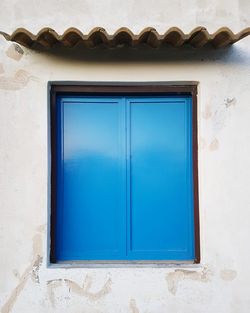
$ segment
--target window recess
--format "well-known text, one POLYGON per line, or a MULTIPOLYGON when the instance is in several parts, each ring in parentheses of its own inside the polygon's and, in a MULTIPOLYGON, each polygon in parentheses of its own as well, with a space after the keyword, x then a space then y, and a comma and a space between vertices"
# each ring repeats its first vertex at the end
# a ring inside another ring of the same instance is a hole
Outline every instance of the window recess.
POLYGON ((187 261, 198 262, 199 258, 197 221, 197 191, 196 118, 196 104, 192 93, 129 94, 125 92, 116 94, 98 94, 75 93, 67 92, 52 93, 51 112, 52 175, 51 206, 51 263, 74 261, 90 262, 173 261, 183 262, 187 261))

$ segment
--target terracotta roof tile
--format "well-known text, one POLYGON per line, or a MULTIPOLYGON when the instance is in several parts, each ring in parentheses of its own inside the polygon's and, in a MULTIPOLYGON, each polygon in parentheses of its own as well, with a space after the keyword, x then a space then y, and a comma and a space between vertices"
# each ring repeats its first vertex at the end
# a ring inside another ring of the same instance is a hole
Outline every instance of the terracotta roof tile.
POLYGON ((182 46, 187 44, 197 48, 207 45, 211 45, 216 48, 222 48, 231 45, 249 35, 250 35, 250 26, 236 34, 233 33, 229 28, 225 27, 218 29, 215 33, 211 34, 203 27, 198 27, 186 35, 178 27, 173 27, 171 28, 163 34, 159 34, 154 28, 150 27, 146 28, 136 35, 129 29, 124 27, 119 29, 113 34, 108 34, 104 28, 96 27, 87 34, 84 34, 76 28, 68 28, 61 36, 57 32, 50 28, 43 28, 35 35, 23 28, 19 28, 10 35, 3 32, 0 32, 8 41, 13 41, 29 48, 35 48, 41 46, 47 48, 49 48, 57 44, 68 47, 72 47, 80 43, 84 44, 87 47, 96 47, 102 45, 109 47, 130 46, 134 47, 145 44, 151 47, 157 48, 163 45, 168 44, 177 47, 182 46))

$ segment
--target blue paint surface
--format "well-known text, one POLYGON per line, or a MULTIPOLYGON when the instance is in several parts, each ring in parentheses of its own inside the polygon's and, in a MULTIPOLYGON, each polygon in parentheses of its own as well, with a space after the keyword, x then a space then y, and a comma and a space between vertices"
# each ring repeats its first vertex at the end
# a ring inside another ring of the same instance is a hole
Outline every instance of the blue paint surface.
POLYGON ((66 96, 57 98, 57 203, 56 226, 56 257, 58 261, 67 260, 194 260, 193 186, 192 161, 192 100, 189 96, 171 97, 73 97, 66 96))

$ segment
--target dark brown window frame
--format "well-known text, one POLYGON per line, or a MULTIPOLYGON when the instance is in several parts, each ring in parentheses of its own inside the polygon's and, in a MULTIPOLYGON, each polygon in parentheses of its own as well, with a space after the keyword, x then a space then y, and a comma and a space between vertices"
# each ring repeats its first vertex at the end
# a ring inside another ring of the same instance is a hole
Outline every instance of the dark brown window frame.
POLYGON ((48 82, 50 132, 49 140, 50 142, 50 166, 51 172, 49 173, 50 177, 50 214, 49 218, 50 226, 50 234, 49 261, 51 263, 56 263, 55 248, 55 236, 56 208, 56 97, 61 94, 82 95, 166 95, 191 95, 193 108, 192 112, 193 130, 192 134, 193 150, 193 172, 194 194, 194 214, 195 256, 194 263, 200 263, 200 237, 199 214, 199 197, 198 174, 198 145, 197 114, 197 82, 118 82, 48 82))

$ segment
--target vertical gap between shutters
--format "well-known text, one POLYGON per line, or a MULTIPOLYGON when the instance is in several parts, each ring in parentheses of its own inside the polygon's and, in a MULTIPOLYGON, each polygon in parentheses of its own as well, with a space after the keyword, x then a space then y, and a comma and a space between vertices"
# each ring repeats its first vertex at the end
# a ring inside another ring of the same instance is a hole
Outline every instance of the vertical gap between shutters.
POLYGON ((126 230, 126 257, 128 257, 129 253, 131 250, 131 124, 130 117, 131 113, 130 102, 127 98, 123 97, 124 100, 126 108, 126 139, 126 200, 127 198, 126 205, 126 223, 127 225, 126 230))

